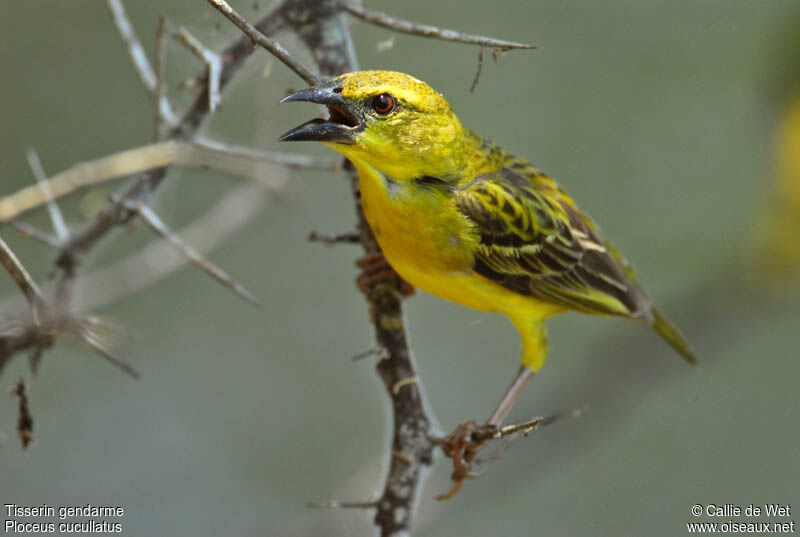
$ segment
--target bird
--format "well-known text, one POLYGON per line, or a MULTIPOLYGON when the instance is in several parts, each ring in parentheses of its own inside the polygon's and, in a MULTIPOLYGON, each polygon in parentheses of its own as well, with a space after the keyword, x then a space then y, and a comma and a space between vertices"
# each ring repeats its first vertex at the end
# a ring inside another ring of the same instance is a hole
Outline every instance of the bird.
MULTIPOLYGON (((632 266, 602 233, 598 226, 552 178, 529 163, 462 125, 446 99, 427 84, 405 73, 374 70, 349 72, 288 95, 280 102, 308 102, 326 106, 330 117, 313 119, 281 135, 280 141, 317 141, 343 154, 357 170, 364 214, 387 262, 406 282, 431 294, 476 310, 504 313, 517 328, 522 341, 521 366, 486 425, 499 427, 526 386, 545 362, 548 349, 544 320, 567 311, 627 318, 651 327, 691 364, 698 361, 684 334, 655 307, 637 280, 632 266)), ((460 457, 470 463, 475 447, 456 445, 460 457)), ((460 442, 469 436, 469 426, 461 431, 460 442)))

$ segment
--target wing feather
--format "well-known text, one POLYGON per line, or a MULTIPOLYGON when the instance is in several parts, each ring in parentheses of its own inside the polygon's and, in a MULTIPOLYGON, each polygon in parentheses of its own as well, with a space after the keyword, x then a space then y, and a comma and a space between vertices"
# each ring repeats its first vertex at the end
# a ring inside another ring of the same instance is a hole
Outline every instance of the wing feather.
POLYGON ((652 321, 650 301, 635 282, 632 270, 615 248, 601 237, 594 223, 576 207, 567 194, 550 178, 527 165, 512 163, 496 173, 484 175, 454 190, 457 206, 475 226, 479 240, 472 267, 478 273, 515 292, 582 312, 621 315, 652 321))

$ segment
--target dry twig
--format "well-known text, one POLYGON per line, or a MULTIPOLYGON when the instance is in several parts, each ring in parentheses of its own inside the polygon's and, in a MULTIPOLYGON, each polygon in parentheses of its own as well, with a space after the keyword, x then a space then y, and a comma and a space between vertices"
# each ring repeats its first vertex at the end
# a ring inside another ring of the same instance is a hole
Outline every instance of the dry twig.
POLYGON ((361 243, 360 235, 356 232, 348 232, 332 235, 323 234, 312 230, 307 239, 311 242, 319 242, 328 246, 345 243, 356 244, 361 243))
POLYGON ((517 42, 502 40, 464 33, 428 25, 415 23, 396 18, 381 12, 369 10, 354 2, 345 2, 343 5, 344 9, 353 15, 369 23, 400 32, 419 36, 435 38, 441 40, 481 46, 504 50, 519 49, 533 49, 537 46, 517 42))
POLYGON ((318 83, 319 79, 312 72, 307 69, 291 56, 287 50, 275 40, 265 35, 240 15, 224 0, 208 0, 210 4, 218 10, 245 33, 253 42, 263 47, 286 65, 305 81, 311 85, 318 83))
POLYGON ((52 224, 58 238, 62 242, 68 239, 69 233, 63 215, 50 190, 49 184, 45 172, 38 155, 32 147, 27 153, 27 159, 33 174, 45 198, 52 224))
POLYGON ((141 82, 147 91, 153 96, 160 113, 159 117, 163 118, 168 124, 173 125, 178 124, 178 119, 167 100, 159 89, 159 79, 154 72, 148 60, 145 52, 128 18, 121 0, 107 0, 107 5, 112 16, 113 21, 121 36, 141 82))
POLYGON ((175 247, 192 263, 204 271, 221 284, 242 298, 254 305, 260 305, 260 300, 225 272, 184 241, 178 234, 171 230, 151 208, 142 202, 127 200, 116 200, 128 209, 134 212, 145 222, 148 227, 175 247))
POLYGON ((339 160, 325 159, 298 154, 268 152, 228 145, 211 141, 200 141, 186 142, 174 140, 168 140, 124 151, 75 165, 38 184, 23 188, 13 194, 0 198, 0 223, 8 222, 35 208, 70 194, 80 189, 98 185, 134 174, 174 165, 202 167, 240 176, 253 178, 268 183, 269 179, 254 173, 261 164, 279 164, 291 169, 306 169, 335 170, 339 168, 339 160))
POLYGON ((40 315, 45 306, 45 299, 40 289, 31 276, 4 240, 0 236, 0 262, 12 277, 22 292, 28 302, 34 317, 34 321, 38 324, 40 315))
POLYGON ((214 112, 221 98, 220 91, 220 79, 222 68, 222 58, 217 54, 207 48, 185 28, 181 27, 176 31, 170 31, 171 36, 182 43, 206 65, 207 73, 206 71, 208 101, 209 111, 214 112))

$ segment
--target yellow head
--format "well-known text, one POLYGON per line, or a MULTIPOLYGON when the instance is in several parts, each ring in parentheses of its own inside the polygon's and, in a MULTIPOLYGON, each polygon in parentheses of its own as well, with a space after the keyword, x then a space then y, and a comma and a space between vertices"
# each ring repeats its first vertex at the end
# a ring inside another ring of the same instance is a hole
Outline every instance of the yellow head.
POLYGON ((462 148, 467 133, 443 97, 425 83, 403 73, 387 71, 359 71, 345 74, 289 96, 280 102, 305 101, 327 105, 330 113, 330 118, 311 120, 281 136, 282 141, 319 141, 340 152, 351 160, 364 162, 397 180, 409 180, 429 175, 445 178, 460 169, 466 156, 462 148))

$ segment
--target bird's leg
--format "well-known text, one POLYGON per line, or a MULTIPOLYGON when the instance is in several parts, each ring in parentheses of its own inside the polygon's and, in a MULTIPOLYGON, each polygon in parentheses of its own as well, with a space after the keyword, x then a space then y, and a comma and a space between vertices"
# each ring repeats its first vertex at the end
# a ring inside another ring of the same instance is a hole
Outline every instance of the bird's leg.
POLYGON ((495 410, 487 421, 487 425, 493 426, 499 428, 522 392, 535 375, 533 371, 524 365, 521 366, 512 382, 495 410))
POLYGON ((358 286, 361 291, 366 293, 368 289, 377 283, 390 281, 394 278, 399 278, 401 282, 400 292, 402 296, 407 297, 415 294, 415 288, 397 275, 382 253, 378 252, 373 254, 367 254, 356 261, 356 266, 362 269, 362 273, 356 280, 358 286))
POLYGON ((455 431, 446 437, 442 443, 442 448, 445 455, 453 459, 454 470, 451 477, 454 483, 450 491, 437 497, 439 500, 449 499, 457 493, 466 478, 473 478, 477 476, 469 470, 477 454, 500 428, 505 418, 522 392, 536 374, 526 366, 521 366, 515 377, 495 410, 484 425, 479 426, 473 421, 467 422, 458 426, 455 431), (479 439, 475 439, 475 433, 480 431, 479 439))

